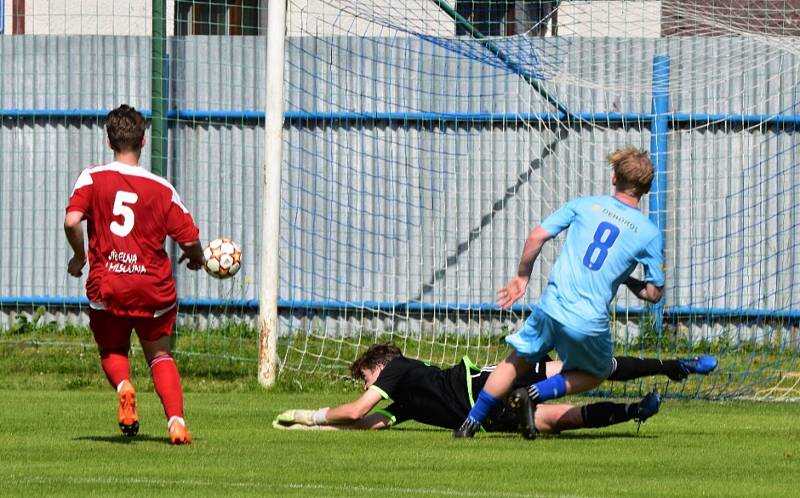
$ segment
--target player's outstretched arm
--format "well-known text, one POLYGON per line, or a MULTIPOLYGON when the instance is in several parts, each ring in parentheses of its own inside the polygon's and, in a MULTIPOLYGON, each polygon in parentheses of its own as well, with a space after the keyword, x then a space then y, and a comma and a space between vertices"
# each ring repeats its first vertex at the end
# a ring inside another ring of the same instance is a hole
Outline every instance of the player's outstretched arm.
POLYGON ((86 257, 84 243, 84 237, 82 224, 84 213, 79 211, 71 211, 66 214, 64 221, 64 228, 66 237, 73 251, 73 256, 68 263, 68 273, 76 278, 82 276, 82 270, 86 262, 86 257))
POLYGON ((358 400, 332 408, 321 408, 317 410, 289 410, 277 415, 276 422, 286 425, 298 424, 309 426, 352 424, 366 418, 368 413, 382 400, 381 396, 376 390, 367 389, 358 400))
POLYGON ((389 428, 392 424, 390 418, 381 413, 372 413, 360 419, 350 423, 331 425, 308 425, 283 421, 279 419, 285 412, 275 419, 272 424, 274 428, 282 430, 318 430, 325 431, 348 430, 380 430, 389 428))
POLYGON ((191 270, 198 270, 202 268, 205 262, 202 245, 199 239, 187 244, 179 244, 183 252, 183 253, 179 260, 179 264, 186 260, 187 261, 187 267, 191 270))
POLYGON ((545 242, 553 237, 549 232, 540 226, 536 226, 530 233, 525 243, 518 268, 517 275, 502 288, 497 293, 497 303, 502 308, 507 308, 523 296, 527 287, 534 263, 538 257, 545 242))
POLYGON ((646 301, 654 303, 658 302, 662 298, 663 292, 663 287, 657 287, 651 283, 640 280, 633 277, 628 277, 623 283, 639 298, 646 301))
POLYGON ((382 398, 380 393, 373 389, 367 389, 358 400, 329 409, 325 415, 328 424, 341 424, 354 422, 363 418, 380 402, 382 398))

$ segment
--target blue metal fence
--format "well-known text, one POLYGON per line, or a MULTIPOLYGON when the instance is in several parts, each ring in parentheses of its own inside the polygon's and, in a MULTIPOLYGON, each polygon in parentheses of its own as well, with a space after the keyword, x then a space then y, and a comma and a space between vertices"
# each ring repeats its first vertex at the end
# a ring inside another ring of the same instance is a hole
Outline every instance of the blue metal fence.
MULTIPOLYGON (((572 113, 573 121, 568 121, 564 113, 430 113, 390 112, 375 113, 343 112, 313 112, 289 110, 285 114, 286 124, 302 124, 312 122, 345 125, 359 124, 372 125, 383 123, 394 125, 413 124, 452 124, 475 123, 513 125, 517 124, 534 125, 563 124, 576 126, 589 125, 598 127, 625 126, 652 128, 654 119, 662 119, 659 129, 666 124, 671 129, 686 127, 692 128, 718 126, 734 126, 796 129, 800 127, 800 115, 780 114, 764 114, 676 113, 667 111, 662 113, 618 113, 614 112, 572 113)), ((205 121, 229 123, 247 123, 264 121, 264 111, 254 110, 174 109, 167 113, 172 125, 177 121, 205 121)), ((104 119, 109 110, 103 109, 22 109, 7 108, 0 110, 0 118, 15 119, 36 119, 56 121, 76 119, 104 119)), ((148 109, 139 109, 148 120, 153 113, 148 109)))
MULTIPOLYGON (((301 128, 313 124, 346 126, 394 126, 411 128, 420 125, 457 126, 476 123, 514 127, 545 127, 557 124, 577 128, 588 127, 607 128, 626 127, 649 132, 652 138, 651 149, 657 172, 654 191, 650 201, 650 212, 659 226, 665 229, 667 224, 666 154, 668 133, 681 129, 741 126, 766 128, 770 130, 795 130, 800 124, 800 114, 691 113, 670 111, 668 105, 669 58, 659 56, 653 61, 652 112, 574 112, 565 108, 558 112, 429 112, 325 112, 296 108, 286 113, 287 127, 296 126, 301 128)), ((437 304, 414 302, 374 301, 352 301, 325 299, 286 299, 278 303, 283 310, 300 309, 327 311, 362 309, 433 313, 451 311, 497 312, 495 304, 479 302, 442 302, 437 304)), ((657 319, 678 319, 687 316, 704 319, 733 318, 746 321, 776 319, 797 323, 800 319, 800 312, 792 309, 763 309, 744 306, 675 306, 655 310, 657 319)), ((256 109, 225 109, 224 105, 217 108, 195 109, 182 107, 169 110, 167 115, 170 126, 193 126, 212 123, 256 125, 264 119, 264 112, 256 109)), ((104 119, 108 110, 93 108, 0 108, 0 119, 54 122, 104 119)), ((0 306, 83 306, 87 304, 84 298, 49 296, 8 296, 0 298, 0 306)), ((255 309, 258 303, 253 299, 225 300, 221 299, 191 298, 181 301, 182 306, 200 308, 221 307, 255 309)), ((637 316, 652 312, 647 307, 617 307, 616 313, 637 316)), ((530 308, 526 305, 517 305, 512 311, 525 314, 530 308)), ((150 118, 151 111, 144 109, 143 114, 150 118)))

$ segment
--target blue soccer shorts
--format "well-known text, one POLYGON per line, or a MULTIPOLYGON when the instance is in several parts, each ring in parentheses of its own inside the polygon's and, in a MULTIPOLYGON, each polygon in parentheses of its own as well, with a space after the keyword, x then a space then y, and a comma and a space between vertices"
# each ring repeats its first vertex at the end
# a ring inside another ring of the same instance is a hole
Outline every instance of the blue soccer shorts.
POLYGON ((517 354, 529 363, 534 364, 555 348, 563 364, 562 371, 579 370, 598 377, 607 377, 611 369, 613 354, 613 345, 611 340, 610 331, 586 333, 563 325, 546 314, 538 305, 534 305, 532 312, 519 331, 506 337, 506 342, 516 350, 517 354))

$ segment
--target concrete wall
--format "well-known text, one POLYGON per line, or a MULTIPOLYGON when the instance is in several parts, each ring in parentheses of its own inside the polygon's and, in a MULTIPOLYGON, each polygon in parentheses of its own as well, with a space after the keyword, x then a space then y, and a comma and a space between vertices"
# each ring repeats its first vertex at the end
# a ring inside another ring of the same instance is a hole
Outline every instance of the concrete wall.
MULTIPOLYGON (((152 29, 152 0, 25 0, 25 26, 26 34, 41 35, 83 35, 150 36, 152 29)), ((3 0, 5 4, 5 34, 12 34, 12 0, 3 0)), ((174 1, 166 1, 168 37, 174 33, 174 1)))
MULTIPOLYGON (((398 10, 396 2, 376 0, 367 4, 363 2, 342 2, 334 0, 309 0, 301 2, 291 2, 287 20, 287 35, 300 36, 304 33, 313 32, 320 36, 341 34, 346 31, 364 36, 386 36, 386 27, 368 20, 376 15, 397 25, 406 26, 410 30, 438 36, 448 36, 454 33, 453 21, 431 2, 422 0, 405 1, 405 8, 398 10), (292 7, 302 7, 302 12, 292 7)), ((26 0, 26 34, 148 36, 151 32, 152 0, 26 0)), ((559 11, 559 36, 614 37, 660 37, 661 2, 652 0, 634 1, 579 1, 563 1, 559 11)), ((173 34, 175 1, 166 1, 168 36, 173 34)), ((5 34, 11 34, 11 0, 0 0, 5 2, 5 34)), ((398 36, 408 36, 401 31, 398 36)))

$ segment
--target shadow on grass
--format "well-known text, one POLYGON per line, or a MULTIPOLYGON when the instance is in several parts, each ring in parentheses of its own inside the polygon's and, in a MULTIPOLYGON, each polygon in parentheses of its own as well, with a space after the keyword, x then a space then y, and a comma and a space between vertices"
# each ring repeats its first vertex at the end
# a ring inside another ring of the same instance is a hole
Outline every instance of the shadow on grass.
MULTIPOLYGON (((607 433, 589 434, 579 433, 575 434, 571 433, 563 433, 559 434, 539 434, 536 439, 530 441, 534 444, 536 440, 600 440, 623 439, 635 439, 639 438, 644 439, 658 439, 657 435, 642 435, 619 433, 607 433)), ((518 439, 521 441, 529 441, 522 437, 519 433, 492 432, 476 436, 476 439, 480 438, 495 439, 518 439)))
MULTIPOLYGON (((567 432, 558 434, 539 434, 536 438, 547 439, 573 439, 578 440, 611 439, 634 439, 638 438, 647 439, 655 439, 660 436, 649 434, 642 434, 617 432, 611 433, 577 433, 567 432)), ((390 429, 392 433, 441 433, 447 430, 434 427, 398 427, 390 429)), ((480 438, 503 439, 523 439, 519 433, 511 432, 487 432, 476 435, 476 439, 480 438)), ((447 432, 453 432, 448 430, 447 432)))
POLYGON ((626 439, 657 439, 659 436, 653 434, 619 433, 599 433, 595 434, 589 433, 563 433, 559 434, 548 435, 546 434, 541 436, 542 438, 559 439, 593 440, 598 439, 617 439, 621 438, 626 439))
POLYGON ((411 426, 407 427, 392 427, 390 431, 385 431, 386 433, 409 432, 435 432, 437 433, 449 431, 452 432, 448 429, 445 429, 431 426, 431 427, 422 426, 418 427, 411 426))
POLYGON ((141 442, 155 442, 163 444, 170 444, 170 441, 168 437, 159 437, 147 435, 139 435, 132 437, 125 436, 125 435, 120 434, 118 435, 94 436, 81 436, 72 439, 75 441, 89 441, 110 443, 117 444, 133 444, 141 442))

